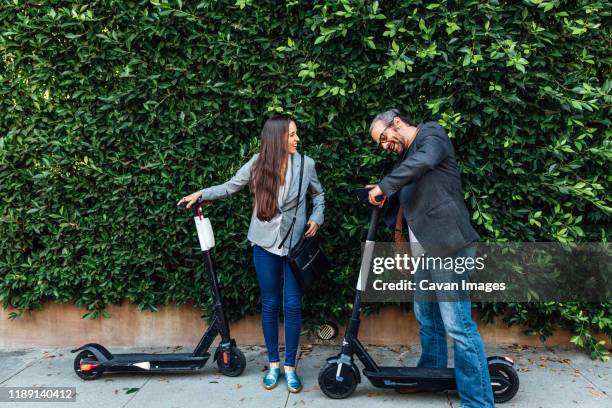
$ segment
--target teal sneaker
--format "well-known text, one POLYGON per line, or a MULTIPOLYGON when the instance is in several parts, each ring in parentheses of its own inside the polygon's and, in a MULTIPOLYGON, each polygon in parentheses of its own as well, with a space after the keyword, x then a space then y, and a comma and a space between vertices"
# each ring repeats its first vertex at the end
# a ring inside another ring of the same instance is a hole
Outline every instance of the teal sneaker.
POLYGON ((296 372, 294 371, 285 371, 284 373, 288 391, 292 393, 299 393, 302 388, 302 384, 296 372))
POLYGON ((278 384, 280 376, 280 368, 277 368, 271 367, 267 372, 263 379, 263 385, 265 389, 270 390, 276 387, 278 384))

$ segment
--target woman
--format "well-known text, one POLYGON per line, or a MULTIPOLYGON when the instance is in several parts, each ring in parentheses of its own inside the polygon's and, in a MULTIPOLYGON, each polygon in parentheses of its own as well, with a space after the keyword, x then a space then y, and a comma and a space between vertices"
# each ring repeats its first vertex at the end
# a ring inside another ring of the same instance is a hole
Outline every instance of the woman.
POLYGON ((266 121, 262 131, 260 150, 226 183, 204 189, 182 198, 178 203, 187 202, 188 208, 199 200, 213 200, 223 198, 240 190, 248 184, 253 196, 253 210, 248 235, 253 248, 253 259, 261 292, 262 310, 262 327, 267 349, 270 366, 263 379, 264 388, 271 389, 277 385, 280 377, 280 362, 278 350, 278 317, 279 307, 282 299, 284 315, 284 328, 286 348, 284 370, 286 384, 289 392, 299 392, 303 386, 295 370, 301 323, 301 291, 288 263, 287 255, 291 244, 297 243, 302 233, 308 238, 315 236, 324 219, 324 193, 316 173, 314 160, 305 155, 301 194, 298 198, 301 155, 297 152, 298 136, 295 121, 285 116, 274 116, 266 121), (305 195, 309 189, 312 197, 313 209, 307 224, 305 195), (298 206, 295 225, 291 227, 296 205, 298 206), (281 284, 283 280, 284 287, 281 297, 281 284))

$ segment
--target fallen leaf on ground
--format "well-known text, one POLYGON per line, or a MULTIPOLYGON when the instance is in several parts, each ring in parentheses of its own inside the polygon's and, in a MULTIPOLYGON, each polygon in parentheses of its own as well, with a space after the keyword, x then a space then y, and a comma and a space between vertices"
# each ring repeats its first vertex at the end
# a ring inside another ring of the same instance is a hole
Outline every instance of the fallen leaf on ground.
POLYGON ((592 395, 596 396, 597 397, 602 397, 604 394, 598 390, 592 388, 590 391, 592 395))

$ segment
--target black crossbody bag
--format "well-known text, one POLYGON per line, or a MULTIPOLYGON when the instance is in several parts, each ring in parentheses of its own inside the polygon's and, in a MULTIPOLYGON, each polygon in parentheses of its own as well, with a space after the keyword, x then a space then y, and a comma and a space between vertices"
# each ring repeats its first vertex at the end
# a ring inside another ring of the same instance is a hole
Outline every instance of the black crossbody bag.
MULTIPOLYGON (((292 247, 292 235, 290 240, 288 258, 290 266, 295 277, 302 290, 306 291, 310 290, 321 276, 330 270, 331 266, 330 262, 321 249, 320 244, 316 236, 309 239, 302 235, 296 245, 292 247)), ((291 225, 286 235, 278 246, 280 250, 287 238, 291 235, 295 224, 300 201, 304 163, 304 156, 301 154, 298 194, 298 200, 291 225)))

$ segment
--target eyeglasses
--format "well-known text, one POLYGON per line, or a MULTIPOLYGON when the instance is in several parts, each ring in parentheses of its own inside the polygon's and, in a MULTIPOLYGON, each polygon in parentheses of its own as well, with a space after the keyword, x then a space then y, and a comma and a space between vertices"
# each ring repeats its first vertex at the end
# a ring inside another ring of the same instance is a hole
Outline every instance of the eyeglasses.
POLYGON ((392 120, 382 131, 379 136, 378 146, 379 148, 384 150, 382 144, 387 142, 387 135, 385 135, 385 132, 392 126, 394 122, 392 120))

